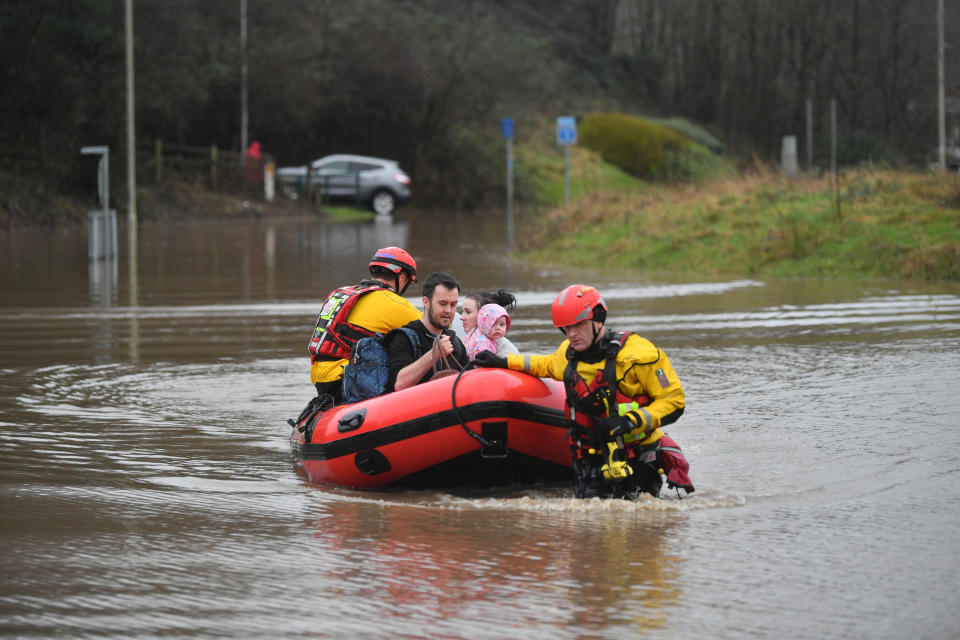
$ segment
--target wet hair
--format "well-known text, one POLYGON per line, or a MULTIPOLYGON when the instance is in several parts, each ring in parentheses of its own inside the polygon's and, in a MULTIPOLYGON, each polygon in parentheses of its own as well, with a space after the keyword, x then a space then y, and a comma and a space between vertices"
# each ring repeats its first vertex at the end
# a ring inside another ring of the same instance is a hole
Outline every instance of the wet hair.
POLYGON ((429 275, 423 283, 422 288, 422 295, 432 301, 434 291, 437 285, 442 285, 449 289, 455 289, 459 292, 461 288, 459 283, 454 276, 445 272, 436 272, 429 275))
POLYGON ((476 292, 466 297, 473 300, 477 303, 478 309, 487 304, 497 304, 504 308, 511 315, 516 306, 516 299, 514 295, 508 292, 503 289, 499 289, 496 293, 486 292, 476 292))

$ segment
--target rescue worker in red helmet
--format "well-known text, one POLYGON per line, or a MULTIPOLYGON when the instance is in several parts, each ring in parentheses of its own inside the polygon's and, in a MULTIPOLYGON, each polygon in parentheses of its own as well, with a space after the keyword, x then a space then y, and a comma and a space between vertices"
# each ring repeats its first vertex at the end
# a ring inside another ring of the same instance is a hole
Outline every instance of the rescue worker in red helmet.
POLYGON ((369 263, 370 278, 362 280, 359 284, 340 287, 332 291, 325 300, 308 347, 311 358, 311 379, 320 395, 329 395, 335 404, 342 401, 342 376, 353 346, 360 338, 390 331, 420 318, 421 313, 402 296, 409 285, 416 281, 416 262, 408 252, 398 247, 386 247, 376 251, 369 263))
POLYGON ((551 306, 552 322, 566 337, 552 355, 509 355, 505 358, 483 351, 474 359, 478 366, 507 368, 564 381, 571 427, 569 434, 575 478, 575 493, 578 498, 594 497, 631 498, 643 493, 659 496, 665 473, 669 487, 692 493, 694 488, 687 474, 689 466, 678 446, 660 429, 681 417, 685 405, 684 390, 665 353, 649 341, 632 332, 618 332, 605 328, 607 305, 594 287, 572 284, 559 293, 551 306))

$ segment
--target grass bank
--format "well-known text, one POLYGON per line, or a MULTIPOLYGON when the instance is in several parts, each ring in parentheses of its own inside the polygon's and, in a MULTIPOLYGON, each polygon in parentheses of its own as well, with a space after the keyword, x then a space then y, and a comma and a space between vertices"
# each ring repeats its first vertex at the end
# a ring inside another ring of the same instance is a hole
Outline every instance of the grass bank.
POLYGON ((609 266, 643 270, 653 273, 777 276, 880 277, 928 280, 960 280, 960 178, 953 175, 877 170, 844 171, 835 185, 829 178, 788 178, 778 171, 759 169, 744 175, 681 186, 657 186, 638 182, 626 188, 605 188, 581 195, 570 204, 544 213, 524 231, 520 254, 534 260, 554 263, 595 265, 600 258, 609 266))

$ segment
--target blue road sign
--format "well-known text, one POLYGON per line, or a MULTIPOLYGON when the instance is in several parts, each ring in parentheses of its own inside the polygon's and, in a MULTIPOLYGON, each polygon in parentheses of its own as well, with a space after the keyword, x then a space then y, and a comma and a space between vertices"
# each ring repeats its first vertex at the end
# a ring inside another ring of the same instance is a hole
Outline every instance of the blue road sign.
POLYGON ((576 117, 565 116, 557 118, 557 143, 563 145, 569 145, 576 144, 577 140, 577 134, 576 117))
POLYGON ((509 139, 513 137, 514 133, 514 124, 513 119, 509 117, 502 118, 502 134, 505 139, 509 139))

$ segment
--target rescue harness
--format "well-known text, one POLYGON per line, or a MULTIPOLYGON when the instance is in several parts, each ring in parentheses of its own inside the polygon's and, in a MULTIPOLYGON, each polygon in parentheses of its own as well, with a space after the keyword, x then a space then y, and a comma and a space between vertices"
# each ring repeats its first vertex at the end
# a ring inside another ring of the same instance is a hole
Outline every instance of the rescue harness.
MULTIPOLYGON (((595 420, 604 416, 622 416, 632 412, 638 427, 642 423, 635 411, 651 403, 647 395, 633 397, 627 396, 620 391, 616 374, 616 356, 623 347, 631 332, 610 332, 602 338, 604 366, 589 384, 577 373, 578 354, 572 347, 568 348, 566 356, 568 361, 563 377, 568 406, 568 412, 575 438, 591 448, 599 448, 609 439, 592 426, 585 426, 576 421, 577 412, 590 416, 595 420)), ((648 433, 625 435, 625 443, 630 443, 647 438, 648 433)))
POLYGON ((580 481, 590 483, 619 482, 638 472, 637 464, 644 464, 658 476, 664 472, 659 442, 642 445, 638 444, 650 435, 648 431, 632 432, 613 438, 596 427, 596 420, 605 416, 624 416, 632 413, 638 426, 643 425, 637 411, 651 402, 647 395, 631 397, 620 392, 616 370, 616 357, 632 332, 609 332, 601 340, 604 366, 589 384, 577 372, 578 353, 570 346, 566 354, 568 362, 563 375, 570 421, 568 440, 574 460, 574 469, 580 481), (593 418, 589 426, 576 422, 577 411, 593 418))
POLYGON ((329 294, 322 308, 308 346, 311 357, 311 362, 349 359, 353 347, 359 339, 374 335, 374 333, 361 326, 350 323, 347 320, 352 309, 361 296, 374 291, 383 290, 393 290, 390 286, 379 281, 366 279, 357 284, 337 288, 329 294))

